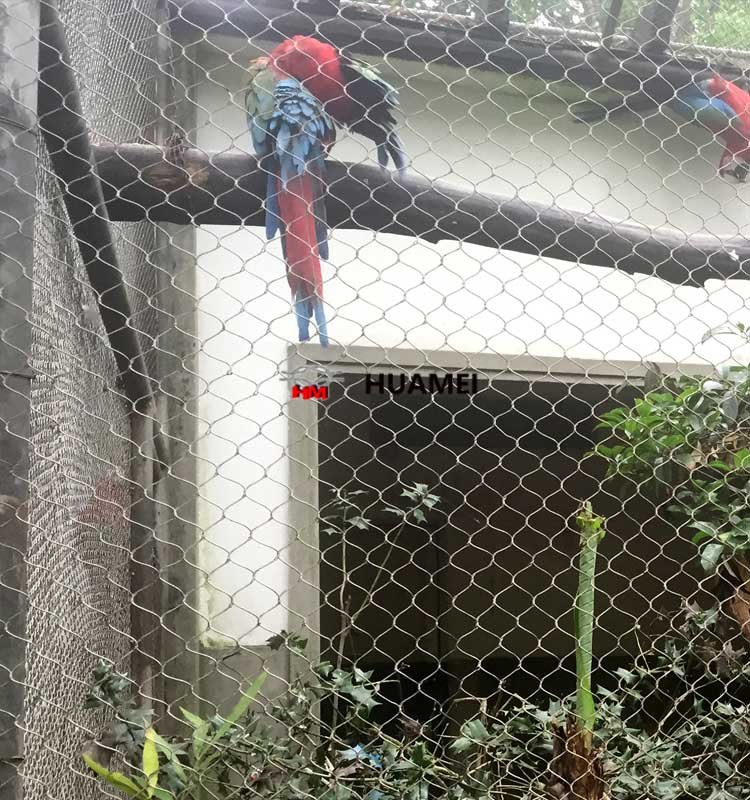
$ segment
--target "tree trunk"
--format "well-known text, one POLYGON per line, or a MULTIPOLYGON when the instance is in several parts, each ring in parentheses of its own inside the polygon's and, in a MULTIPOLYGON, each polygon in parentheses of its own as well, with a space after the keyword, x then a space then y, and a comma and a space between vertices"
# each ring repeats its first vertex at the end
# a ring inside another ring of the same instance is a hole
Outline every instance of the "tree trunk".
POLYGON ((547 784, 547 795, 554 800, 607 800, 609 793, 601 758, 601 752, 593 747, 590 735, 580 729, 577 720, 570 716, 565 727, 553 729, 553 752, 547 784))

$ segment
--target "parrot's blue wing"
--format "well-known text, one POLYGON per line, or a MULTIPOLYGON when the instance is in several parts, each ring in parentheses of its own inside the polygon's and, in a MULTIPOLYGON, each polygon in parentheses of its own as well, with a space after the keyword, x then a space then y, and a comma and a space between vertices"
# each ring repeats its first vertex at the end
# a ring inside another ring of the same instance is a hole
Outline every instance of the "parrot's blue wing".
POLYGON ((678 91, 670 107, 680 116, 689 121, 694 121, 702 124, 714 131, 722 131, 729 125, 731 125, 736 116, 732 108, 721 99, 708 95, 698 86, 692 85, 678 91))
POLYGON ((328 258, 328 233, 325 202, 325 146, 335 138, 333 122, 323 109, 322 104, 294 78, 280 78, 275 85, 272 109, 264 123, 263 151, 270 172, 266 204, 266 232, 270 236, 281 230, 282 247, 294 303, 300 342, 309 340, 309 321, 314 318, 322 345, 328 346, 327 325, 322 299, 322 279, 319 258, 328 258), (314 221, 310 229, 310 214, 314 221))
POLYGON ((275 142, 275 151, 281 170, 281 177, 285 184, 292 177, 301 175, 314 163, 324 170, 324 157, 325 143, 332 140, 334 135, 333 122, 323 110, 321 105, 296 79, 284 78, 278 82, 275 93, 276 107, 269 121, 268 131, 275 142))
POLYGON ((323 110, 321 105, 296 79, 286 78, 279 81, 276 88, 276 109, 269 120, 268 131, 271 139, 275 141, 275 154, 278 160, 282 183, 286 185, 291 178, 306 173, 313 177, 316 235, 320 257, 325 259, 329 257, 325 199, 325 143, 333 139, 335 132, 333 122, 323 110))

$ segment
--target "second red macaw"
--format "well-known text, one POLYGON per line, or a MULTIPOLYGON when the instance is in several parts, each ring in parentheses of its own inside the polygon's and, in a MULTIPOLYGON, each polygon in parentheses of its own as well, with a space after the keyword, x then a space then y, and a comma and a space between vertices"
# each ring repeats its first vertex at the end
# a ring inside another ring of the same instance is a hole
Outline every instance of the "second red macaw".
POLYGON ((723 101, 733 111, 733 117, 727 120, 726 128, 717 134, 723 141, 726 146, 719 165, 719 175, 731 172, 739 181, 744 181, 750 167, 750 94, 739 86, 719 75, 714 76, 703 83, 702 87, 709 96, 723 101))

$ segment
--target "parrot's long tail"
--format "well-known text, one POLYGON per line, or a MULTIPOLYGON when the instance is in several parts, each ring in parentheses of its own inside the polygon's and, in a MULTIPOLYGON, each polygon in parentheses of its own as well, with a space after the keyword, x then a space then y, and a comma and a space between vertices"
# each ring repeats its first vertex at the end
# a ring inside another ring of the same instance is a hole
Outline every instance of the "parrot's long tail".
POLYGON ((327 325, 322 297, 322 275, 318 240, 322 231, 315 214, 316 203, 312 176, 306 173, 288 180, 284 187, 279 180, 278 191, 279 216, 284 228, 284 255, 287 267, 287 277, 293 297, 300 341, 306 341, 310 338, 309 323, 314 318, 322 346, 328 346, 327 325))

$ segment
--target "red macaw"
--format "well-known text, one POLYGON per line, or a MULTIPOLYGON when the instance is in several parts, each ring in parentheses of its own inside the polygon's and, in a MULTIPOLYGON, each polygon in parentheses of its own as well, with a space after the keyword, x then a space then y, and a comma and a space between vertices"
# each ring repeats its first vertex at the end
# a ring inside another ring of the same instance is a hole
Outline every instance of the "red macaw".
POLYGON ((315 319, 322 346, 328 346, 327 325, 322 299, 322 278, 320 258, 328 258, 328 235, 324 197, 325 155, 335 136, 334 124, 318 100, 297 80, 279 73, 270 66, 267 59, 260 59, 251 66, 251 78, 245 99, 248 124, 254 149, 267 173, 266 192, 266 234, 269 239, 280 231, 288 282, 292 291, 300 341, 309 340, 309 321, 315 319))
POLYGON ((406 154, 395 130, 396 122, 393 113, 398 103, 396 91, 366 64, 344 57, 332 46, 308 36, 296 36, 281 43, 267 57, 256 59, 249 67, 249 82, 245 102, 253 146, 268 172, 266 191, 266 234, 269 239, 280 232, 288 280, 294 300, 300 341, 309 339, 309 321, 315 318, 322 345, 328 346, 327 325, 322 302, 322 279, 320 258, 328 259, 328 234, 324 196, 325 154, 335 139, 333 121, 373 140, 376 144, 379 163, 386 167, 390 156, 400 173, 406 167, 406 154))
POLYGON ((392 114, 398 106, 398 93, 368 64, 344 56, 333 46, 308 36, 295 36, 279 44, 269 55, 269 63, 280 73, 296 79, 323 104, 325 110, 337 124, 369 138, 376 144, 379 164, 384 167, 388 164, 389 154, 399 173, 406 169, 407 157, 396 130, 396 120, 392 114))
POLYGON ((716 74, 715 76, 704 82, 702 86, 708 95, 724 102, 731 110, 733 117, 727 120, 726 128, 718 134, 726 146, 719 165, 719 175, 731 171, 739 180, 744 181, 749 169, 750 155, 750 94, 736 84, 716 74), (734 164, 734 168, 730 170, 726 165, 730 163, 734 164))
POLYGON ((750 94, 737 84, 713 73, 704 74, 702 81, 697 76, 691 83, 677 90, 670 99, 662 103, 642 92, 609 103, 586 101, 573 104, 571 111, 578 121, 591 124, 625 113, 643 113, 653 108, 669 108, 685 120, 703 125, 726 145, 719 166, 719 175, 731 172, 740 182, 744 180, 750 168, 750 94))

